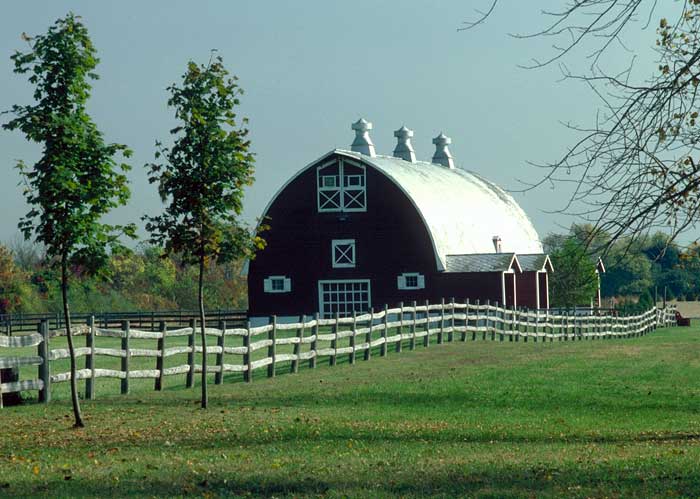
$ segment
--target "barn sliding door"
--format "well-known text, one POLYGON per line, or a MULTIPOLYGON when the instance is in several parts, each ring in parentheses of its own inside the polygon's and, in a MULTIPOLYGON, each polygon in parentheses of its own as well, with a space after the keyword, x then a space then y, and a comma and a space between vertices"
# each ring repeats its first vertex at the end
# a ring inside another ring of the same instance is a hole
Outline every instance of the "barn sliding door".
POLYGON ((327 318, 333 318, 337 312, 341 318, 352 315, 353 311, 360 313, 367 312, 370 307, 371 299, 370 280, 322 280, 318 282, 319 294, 319 310, 322 317, 327 318))

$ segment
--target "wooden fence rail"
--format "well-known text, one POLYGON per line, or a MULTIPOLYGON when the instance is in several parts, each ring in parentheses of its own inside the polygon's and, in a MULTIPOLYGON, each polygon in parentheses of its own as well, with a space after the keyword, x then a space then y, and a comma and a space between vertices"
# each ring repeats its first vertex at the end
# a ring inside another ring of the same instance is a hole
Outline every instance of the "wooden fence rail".
MULTIPOLYGON (((215 375, 214 383, 224 383, 224 373, 242 373, 245 382, 251 382, 255 371, 264 367, 268 377, 274 377, 280 364, 288 363, 291 372, 297 372, 302 361, 307 361, 310 368, 316 367, 318 358, 328 357, 330 365, 335 365, 342 358, 354 364, 359 352, 365 360, 370 360, 373 353, 384 356, 401 352, 404 346, 413 351, 418 344, 428 347, 434 337, 437 344, 466 339, 517 342, 575 341, 635 337, 647 334, 657 328, 675 325, 675 308, 654 308, 635 316, 555 313, 500 308, 498 304, 443 301, 439 304, 414 304, 346 317, 321 318, 318 314, 312 319, 286 324, 273 316, 267 325, 228 328, 222 320, 217 328, 206 328, 206 334, 216 338, 216 344, 207 347, 207 354, 216 356, 215 362, 208 366, 207 372, 215 375)), ((76 358, 85 358, 84 367, 76 372, 76 379, 85 380, 85 398, 95 398, 95 378, 119 378, 121 393, 129 393, 131 379, 153 379, 155 390, 162 390, 166 377, 184 375, 188 387, 193 386, 196 373, 202 373, 202 367, 194 359, 204 351, 196 342, 200 331, 193 319, 188 326, 169 330, 163 320, 150 331, 133 329, 129 321, 123 321, 120 328, 100 328, 94 318, 89 318, 86 325, 75 326, 73 332, 76 337, 85 336, 85 347, 75 347, 76 358), (119 358, 120 369, 99 367, 101 357, 119 358), (100 338, 112 338, 121 348, 97 346, 100 338), (187 362, 168 366, 168 358, 187 355, 187 362), (143 359, 154 358, 151 368, 143 368, 143 359), (154 348, 142 348, 143 341, 155 341, 154 348)), ((39 401, 50 402, 52 385, 70 380, 70 372, 52 372, 58 361, 69 358, 68 348, 50 348, 52 341, 66 334, 65 329, 49 330, 48 320, 39 324, 37 333, 9 337, 0 335, 0 348, 37 347, 37 355, 0 357, 0 368, 24 368, 37 365, 37 379, 0 383, 0 393, 39 390, 39 401)))
MULTIPOLYGON (((153 330, 162 320, 172 325, 185 326, 190 322, 192 318, 198 317, 199 311, 177 310, 175 311, 150 311, 77 313, 71 315, 74 322, 87 322, 92 316, 97 324, 105 328, 118 328, 124 320, 129 320, 132 327, 144 328, 149 327, 153 330)), ((34 332, 42 321, 47 321, 51 329, 58 329, 66 327, 62 313, 47 313, 27 314, 0 314, 0 332, 8 336, 25 332, 34 332)), ((244 310, 213 310, 206 315, 211 320, 224 320, 231 323, 244 324, 248 313, 244 310)))

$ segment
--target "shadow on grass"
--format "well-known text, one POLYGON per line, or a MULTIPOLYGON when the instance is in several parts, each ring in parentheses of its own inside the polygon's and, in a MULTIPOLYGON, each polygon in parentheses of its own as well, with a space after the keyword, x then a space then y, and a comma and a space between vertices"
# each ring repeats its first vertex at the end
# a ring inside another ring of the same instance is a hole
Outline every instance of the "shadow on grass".
POLYGON ((490 497, 497 498, 524 497, 588 497, 595 495, 633 497, 678 496, 695 496, 700 489, 700 477, 690 469, 659 469, 650 464, 637 466, 633 469, 595 466, 591 468, 531 466, 513 467, 498 467, 485 471, 471 471, 453 464, 434 471, 397 474, 390 468, 377 467, 361 470, 355 475, 344 473, 341 466, 319 477, 305 472, 279 470, 268 474, 261 470, 251 473, 251 477, 242 477, 232 473, 211 474, 206 478, 188 472, 171 479, 132 475, 120 477, 119 481, 88 479, 76 477, 69 481, 62 479, 50 479, 39 485, 34 482, 9 482, 1 485, 4 492, 16 496, 89 497, 177 497, 199 495, 259 497, 317 497, 321 496, 350 497, 490 497))

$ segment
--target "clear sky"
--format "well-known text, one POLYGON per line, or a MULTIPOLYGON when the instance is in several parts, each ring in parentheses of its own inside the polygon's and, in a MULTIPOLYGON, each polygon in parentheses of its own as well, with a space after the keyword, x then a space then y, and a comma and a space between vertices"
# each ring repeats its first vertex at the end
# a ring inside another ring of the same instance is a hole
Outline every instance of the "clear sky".
MULTIPOLYGON (((429 160, 434 150, 430 140, 442 130, 453 139, 451 149, 458 165, 487 177, 507 189, 519 188, 518 179, 537 179, 542 173, 526 163, 553 161, 564 152, 574 136, 559 122, 591 123, 598 105, 583 85, 561 80, 557 66, 535 71, 517 67, 551 53, 551 40, 520 40, 507 36, 511 32, 528 32, 545 23, 539 9, 563 4, 560 0, 538 1, 504 0, 487 24, 469 32, 457 32, 462 20, 474 18, 474 9, 487 7, 489 0, 401 0, 357 0, 346 2, 322 0, 120 1, 28 1, 4 3, 0 22, 0 111, 15 103, 30 103, 31 88, 24 77, 12 73, 11 53, 26 46, 19 34, 42 34, 57 19, 71 10, 83 17, 101 59, 89 110, 108 142, 126 143, 133 151, 131 179, 132 201, 109 217, 112 222, 137 222, 144 213, 155 214, 162 208, 153 186, 147 182, 143 164, 152 160, 155 140, 167 141, 173 113, 166 105, 166 87, 180 78, 189 59, 204 63, 214 47, 245 90, 240 113, 249 118, 250 138, 257 157, 256 184, 246 192, 245 217, 252 222, 259 216, 271 197, 292 174, 334 147, 348 148, 354 136, 349 125, 362 116, 374 123, 373 138, 379 154, 391 154, 394 144, 393 131, 404 125, 415 130, 414 145, 419 159, 429 160)), ((27 143, 21 133, 0 131, 0 241, 10 242, 17 234, 17 221, 26 211, 14 166, 16 158, 31 162, 37 158, 40 147, 27 143)), ((515 196, 542 236, 570 223, 570 218, 545 213, 562 207, 567 195, 563 189, 548 187, 515 196)), ((644 32, 639 25, 628 35, 630 52, 618 54, 621 65, 634 54, 653 71, 650 49, 654 40, 654 24, 644 32)), ((570 64, 586 63, 580 53, 570 64)))

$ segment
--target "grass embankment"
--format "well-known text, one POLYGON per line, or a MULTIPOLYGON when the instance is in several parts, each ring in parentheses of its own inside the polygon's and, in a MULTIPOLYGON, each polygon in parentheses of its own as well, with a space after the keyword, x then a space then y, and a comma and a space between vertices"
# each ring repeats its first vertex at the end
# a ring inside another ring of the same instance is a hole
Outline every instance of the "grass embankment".
POLYGON ((69 402, 63 397, 48 406, 34 404, 0 411, 3 435, 0 444, 0 495, 68 497, 151 496, 400 497, 697 497, 700 492, 700 395, 699 328, 659 330, 646 337, 624 340, 543 343, 457 342, 388 356, 329 368, 322 361, 317 369, 265 380, 261 373, 252 384, 239 383, 240 375, 228 376, 224 385, 210 388, 211 408, 206 413, 197 407, 197 390, 185 390, 180 382, 161 393, 152 392, 152 381, 134 385, 134 393, 126 396, 99 394, 99 400, 82 402, 88 427, 82 431, 71 429, 69 402))

